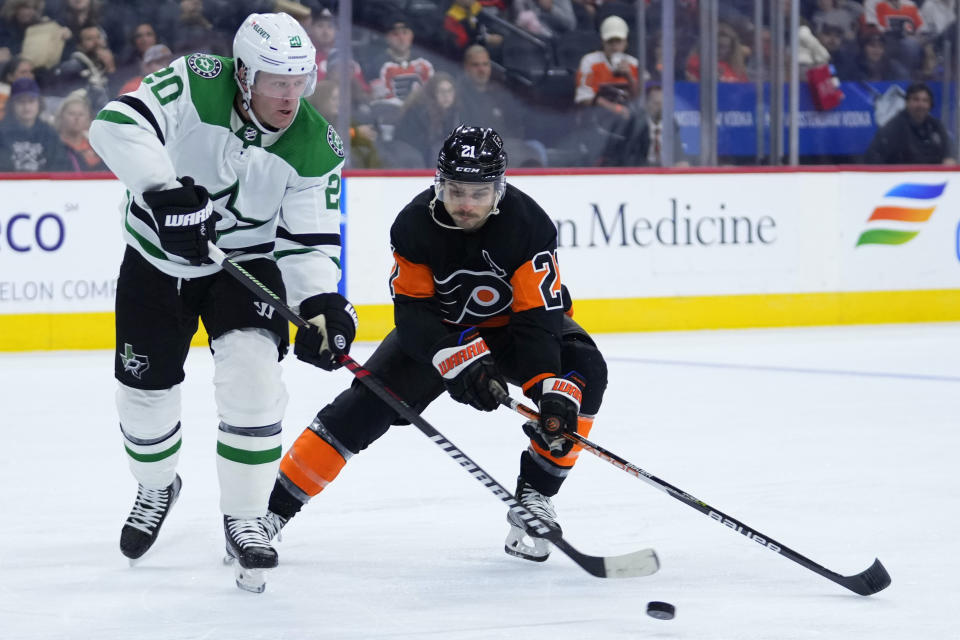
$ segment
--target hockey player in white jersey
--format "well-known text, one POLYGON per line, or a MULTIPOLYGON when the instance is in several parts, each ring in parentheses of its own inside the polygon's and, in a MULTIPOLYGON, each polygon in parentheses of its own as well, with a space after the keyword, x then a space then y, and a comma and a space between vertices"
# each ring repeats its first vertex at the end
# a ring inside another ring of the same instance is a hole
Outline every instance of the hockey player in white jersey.
POLYGON ((150 549, 182 486, 176 468, 181 441, 180 390, 189 344, 202 318, 215 364, 214 384, 219 423, 216 458, 228 558, 237 560, 237 586, 262 592, 262 570, 277 566, 277 555, 264 533, 262 521, 281 457, 281 422, 287 400, 279 362, 288 348, 288 324, 270 307, 258 302, 207 257, 209 239, 272 290, 285 294, 287 303, 312 322, 311 330, 297 332, 294 351, 299 358, 327 370, 336 368, 335 356, 348 351, 356 330, 356 315, 350 303, 336 292, 340 273, 339 204, 344 148, 335 130, 302 98, 312 92, 316 81, 315 50, 303 28, 287 14, 252 14, 240 26, 233 43, 234 59, 201 54, 187 56, 144 78, 140 89, 111 101, 101 110, 90 130, 91 145, 128 189, 121 207, 126 250, 119 276, 116 301, 116 399, 126 457, 139 485, 135 504, 121 532, 120 551, 133 561, 150 549))

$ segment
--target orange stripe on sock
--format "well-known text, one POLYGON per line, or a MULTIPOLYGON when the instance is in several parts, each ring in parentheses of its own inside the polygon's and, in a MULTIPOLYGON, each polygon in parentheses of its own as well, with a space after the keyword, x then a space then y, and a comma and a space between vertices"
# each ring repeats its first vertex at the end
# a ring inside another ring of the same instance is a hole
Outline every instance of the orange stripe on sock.
MULTIPOLYGON (((578 416, 578 425, 577 430, 578 434, 585 438, 588 438, 594 423, 594 418, 592 417, 578 416)), ((582 449, 581 445, 577 444, 574 448, 582 449)))
POLYGON ((281 462, 280 471, 299 488, 310 497, 317 495, 331 482, 335 479, 346 463, 345 459, 328 443, 311 430, 306 429, 296 440, 281 462))
MULTIPOLYGON (((565 468, 572 468, 576 462, 583 447, 579 444, 575 444, 569 453, 562 457, 555 457, 549 450, 545 449, 532 440, 530 443, 532 449, 537 453, 543 457, 549 459, 552 463, 565 468)), ((578 425, 577 430, 578 434, 586 438, 589 434, 593 425, 594 419, 589 417, 580 416, 578 419, 578 425)))

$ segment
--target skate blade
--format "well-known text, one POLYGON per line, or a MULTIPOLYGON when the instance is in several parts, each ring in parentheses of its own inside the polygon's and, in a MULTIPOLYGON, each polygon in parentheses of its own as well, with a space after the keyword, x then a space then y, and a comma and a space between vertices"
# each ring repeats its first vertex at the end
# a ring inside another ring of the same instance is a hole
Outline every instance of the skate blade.
POLYGON ((504 550, 508 555, 535 562, 543 562, 547 560, 550 554, 550 544, 547 540, 539 538, 531 538, 521 529, 512 525, 505 541, 504 550))
POLYGON ((509 555, 526 560, 536 562, 545 562, 549 557, 549 553, 542 555, 536 555, 527 550, 532 550, 532 547, 514 548, 513 549, 506 545, 504 547, 504 551, 509 555))
POLYGON ((227 552, 222 560, 223 564, 227 566, 233 566, 235 575, 236 586, 242 590, 254 593, 260 593, 264 592, 266 586, 264 573, 266 569, 247 569, 241 566, 236 557, 227 552))
POLYGON ((264 569, 245 569, 236 563, 235 570, 236 586, 242 590, 254 593, 263 593, 266 587, 264 573, 264 569))

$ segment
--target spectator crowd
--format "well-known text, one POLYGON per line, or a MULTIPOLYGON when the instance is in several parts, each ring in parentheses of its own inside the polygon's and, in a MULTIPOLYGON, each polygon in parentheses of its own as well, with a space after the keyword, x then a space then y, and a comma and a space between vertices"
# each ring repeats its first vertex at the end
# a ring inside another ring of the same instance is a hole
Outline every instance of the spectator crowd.
MULTIPOLYGON (((665 127, 673 133, 672 155, 677 166, 689 164, 676 123, 662 123, 662 86, 666 82, 697 82, 701 75, 698 0, 676 0, 674 77, 665 79, 661 41, 661 4, 659 0, 354 0, 351 39, 350 166, 358 168, 429 168, 446 133, 461 121, 493 127, 504 136, 512 167, 571 166, 660 166, 665 127), (647 46, 640 57, 636 45, 641 29, 647 46), (645 24, 638 24, 638 2, 644 2, 645 24)), ((110 98, 136 89, 144 77, 167 66, 177 56, 195 52, 231 56, 231 35, 249 12, 286 11, 303 24, 317 49, 318 84, 309 101, 329 120, 337 122, 339 97, 336 0, 1 0, 0 5, 0 171, 101 171, 105 168, 85 138, 91 120, 110 98)), ((878 139, 859 156, 842 160, 873 162, 943 162, 956 156, 946 127, 934 118, 929 83, 942 82, 951 57, 956 57, 956 0, 801 0, 799 63, 803 71, 825 67, 837 81, 910 85, 888 120, 878 124, 878 139)), ((771 60, 771 30, 753 22, 754 0, 725 0, 718 5, 717 78, 720 83, 754 83, 758 61, 766 82, 771 60), (758 28, 762 48, 753 50, 758 28)))

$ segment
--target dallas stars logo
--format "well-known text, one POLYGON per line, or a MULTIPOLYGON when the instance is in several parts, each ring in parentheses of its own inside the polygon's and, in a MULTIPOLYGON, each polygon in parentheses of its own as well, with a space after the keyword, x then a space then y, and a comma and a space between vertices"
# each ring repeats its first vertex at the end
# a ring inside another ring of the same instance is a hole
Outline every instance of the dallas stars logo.
POLYGON ((327 141, 332 150, 338 157, 343 158, 345 154, 343 141, 334 129, 332 125, 328 125, 327 136, 327 141))
POLYGON ((135 378, 140 379, 143 374, 150 368, 149 357, 145 355, 134 353, 132 345, 127 342, 124 346, 124 352, 119 354, 124 368, 124 372, 132 374, 135 378))
POLYGON ((253 229, 265 225, 269 220, 245 217, 235 205, 239 194, 239 179, 230 186, 218 192, 210 194, 209 198, 214 204, 214 208, 222 217, 221 221, 225 228, 216 230, 218 238, 228 235, 237 231, 253 229))
POLYGON ((193 54, 187 58, 188 66, 198 75, 204 78, 210 79, 219 75, 222 69, 222 64, 219 59, 202 54, 193 54))
POLYGON ((302 47, 301 39, 300 36, 289 36, 289 44, 291 48, 297 48, 302 47))

